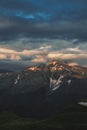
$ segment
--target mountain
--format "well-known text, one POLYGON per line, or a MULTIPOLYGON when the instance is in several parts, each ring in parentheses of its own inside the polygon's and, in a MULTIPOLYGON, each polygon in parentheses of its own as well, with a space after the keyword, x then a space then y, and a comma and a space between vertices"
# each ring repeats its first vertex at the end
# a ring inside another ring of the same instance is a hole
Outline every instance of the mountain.
POLYGON ((87 68, 80 66, 71 66, 67 63, 57 61, 53 61, 47 65, 43 64, 35 66, 28 67, 28 68, 21 72, 16 72, 0 73, 0 106, 6 109, 13 111, 22 116, 29 116, 33 117, 44 118, 53 115, 54 113, 62 111, 65 107, 72 103, 81 99, 87 98, 87 68))
POLYGON ((2 73, 13 72, 13 71, 2 69, 0 69, 0 73, 2 73))

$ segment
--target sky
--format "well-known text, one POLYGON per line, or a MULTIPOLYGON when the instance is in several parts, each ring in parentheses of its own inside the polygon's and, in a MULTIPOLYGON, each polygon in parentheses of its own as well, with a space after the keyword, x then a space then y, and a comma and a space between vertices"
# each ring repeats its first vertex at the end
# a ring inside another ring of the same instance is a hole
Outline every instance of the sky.
POLYGON ((64 60, 71 60, 71 61, 81 65, 87 66, 87 0, 0 0, 0 69, 5 68, 15 68, 14 66, 18 67, 18 69, 32 64, 35 64, 43 62, 48 62, 53 59, 64 60))

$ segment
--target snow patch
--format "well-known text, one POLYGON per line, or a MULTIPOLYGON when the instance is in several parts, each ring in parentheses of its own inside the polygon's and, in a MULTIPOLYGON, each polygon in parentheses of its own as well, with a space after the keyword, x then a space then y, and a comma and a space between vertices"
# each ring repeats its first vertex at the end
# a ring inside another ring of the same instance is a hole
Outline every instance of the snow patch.
POLYGON ((16 85, 18 82, 20 78, 20 74, 18 74, 17 78, 15 80, 14 84, 16 85))
POLYGON ((87 106, 87 102, 79 102, 78 104, 83 106, 87 106))
POLYGON ((53 92, 54 91, 59 88, 62 82, 62 80, 64 77, 62 74, 57 80, 53 79, 52 78, 51 76, 50 81, 50 88, 53 92))
POLYGON ((71 80, 68 80, 68 84, 71 84, 71 80))
POLYGON ((17 78, 14 83, 15 84, 17 84, 18 80, 17 82, 17 78))

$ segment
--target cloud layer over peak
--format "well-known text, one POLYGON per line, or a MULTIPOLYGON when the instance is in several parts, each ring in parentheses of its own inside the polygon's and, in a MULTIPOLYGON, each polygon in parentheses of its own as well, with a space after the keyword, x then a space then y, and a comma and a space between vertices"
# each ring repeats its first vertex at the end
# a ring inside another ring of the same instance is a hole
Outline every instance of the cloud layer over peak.
POLYGON ((54 58, 63 59, 72 59, 72 60, 81 64, 87 64, 87 61, 84 59, 87 59, 87 28, 87 0, 0 0, 0 62, 4 62, 4 61, 9 63, 14 62, 12 63, 20 62, 24 64, 33 63, 42 62, 46 62, 54 58))

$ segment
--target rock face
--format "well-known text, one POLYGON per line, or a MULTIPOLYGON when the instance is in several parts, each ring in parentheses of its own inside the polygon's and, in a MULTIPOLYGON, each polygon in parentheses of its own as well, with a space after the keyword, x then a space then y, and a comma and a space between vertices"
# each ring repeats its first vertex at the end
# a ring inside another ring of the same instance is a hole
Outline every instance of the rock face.
POLYGON ((16 113, 24 116, 39 117, 41 118, 50 116, 56 112, 61 111, 65 107, 71 103, 75 101, 78 101, 83 98, 87 98, 87 83, 86 72, 86 68, 85 68, 78 66, 74 66, 72 67, 65 63, 59 63, 55 62, 57 63, 52 63, 46 66, 44 64, 45 68, 45 69, 41 65, 42 69, 38 69, 34 71, 29 69, 22 72, 14 72, 0 73, 0 106, 4 106, 3 107, 16 112, 16 113))

